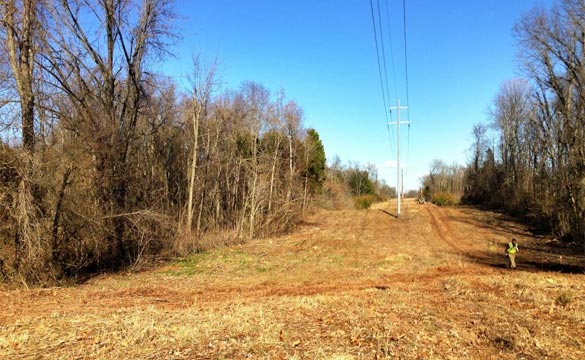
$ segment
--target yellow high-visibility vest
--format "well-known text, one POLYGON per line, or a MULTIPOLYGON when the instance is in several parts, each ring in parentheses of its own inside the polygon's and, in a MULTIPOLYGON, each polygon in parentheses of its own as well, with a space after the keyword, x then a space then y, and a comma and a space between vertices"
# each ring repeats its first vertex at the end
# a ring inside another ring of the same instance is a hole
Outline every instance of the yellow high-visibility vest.
POLYGON ((517 253, 517 245, 514 245, 511 241, 508 245, 507 253, 513 254, 517 253))

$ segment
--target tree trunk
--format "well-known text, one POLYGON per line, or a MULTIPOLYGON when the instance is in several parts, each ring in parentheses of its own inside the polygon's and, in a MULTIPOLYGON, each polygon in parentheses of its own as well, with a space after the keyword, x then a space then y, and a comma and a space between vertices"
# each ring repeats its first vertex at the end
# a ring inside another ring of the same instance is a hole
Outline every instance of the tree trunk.
MULTIPOLYGON (((198 214, 196 230, 198 236, 200 235, 202 219, 202 216, 204 205, 205 200, 207 196, 206 186, 204 184, 201 196, 198 214)), ((203 175, 203 179, 207 178, 209 170, 209 158, 207 158, 205 164, 205 170, 203 175)), ((207 136, 207 141, 206 148, 207 154, 209 154, 211 137, 208 131, 207 136)))
POLYGON ((193 143, 193 147, 190 171, 189 180, 187 215, 186 228, 187 233, 190 234, 192 230, 193 213, 194 211, 193 206, 193 202, 195 182, 196 168, 197 160, 198 142, 199 124, 201 112, 201 105, 194 100, 192 117, 193 125, 193 134, 194 138, 193 143))
POLYGON ((273 193, 275 178, 276 167, 278 159, 278 151, 280 147, 280 144, 281 140, 280 135, 277 135, 278 140, 275 146, 274 154, 273 159, 271 171, 270 185, 269 189, 268 210, 269 214, 271 211, 272 207, 273 193))
POLYGON ((34 44, 35 28, 37 20, 36 15, 36 0, 23 0, 22 5, 22 21, 19 25, 14 17, 18 9, 14 0, 5 0, 2 8, 4 17, 4 26, 6 30, 6 46, 8 58, 19 96, 21 111, 22 140, 24 149, 31 155, 34 151, 35 140, 34 125, 34 114, 35 100, 33 86, 33 73, 35 57, 35 48, 34 44))
POLYGON ((255 230, 256 203, 257 199, 256 196, 257 191, 256 191, 258 179, 258 168, 257 145, 257 138, 255 135, 253 138, 252 152, 253 151, 252 157, 253 164, 252 169, 253 175, 252 173, 253 178, 251 191, 250 198, 250 204, 249 227, 249 238, 252 239, 254 238, 255 230))
POLYGON ((289 135, 288 140, 289 138, 289 179, 287 188, 286 201, 287 203, 290 202, 292 194, 293 179, 294 175, 293 160, 292 136, 289 135))

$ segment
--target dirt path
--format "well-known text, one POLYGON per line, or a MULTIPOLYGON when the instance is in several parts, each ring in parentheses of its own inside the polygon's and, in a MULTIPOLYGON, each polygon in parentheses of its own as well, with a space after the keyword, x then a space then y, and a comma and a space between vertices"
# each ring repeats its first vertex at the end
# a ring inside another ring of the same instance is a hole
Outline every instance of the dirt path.
POLYGON ((497 214, 462 208, 443 208, 406 201, 400 220, 393 216, 390 205, 364 211, 320 212, 311 217, 291 235, 254 241, 246 244, 195 255, 172 264, 145 272, 99 277, 77 287, 0 291, 0 358, 134 358, 138 359, 245 358, 457 358, 531 359, 550 358, 580 359, 585 357, 582 340, 585 336, 585 287, 580 267, 585 263, 583 257, 570 255, 555 242, 533 236, 527 229, 497 214), (513 236, 520 242, 519 271, 505 269, 504 245, 513 236), (564 274, 550 270, 557 269, 577 274, 564 274))
POLYGON ((464 255, 474 262, 497 268, 505 268, 507 259, 503 256, 506 245, 513 237, 519 241, 521 250, 518 255, 519 269, 526 271, 541 272, 549 271, 580 274, 585 274, 585 255, 578 249, 556 241, 532 234, 527 228, 500 214, 481 211, 469 208, 442 208, 429 204, 426 209, 430 216, 430 222, 437 237, 453 248, 455 252, 464 255))

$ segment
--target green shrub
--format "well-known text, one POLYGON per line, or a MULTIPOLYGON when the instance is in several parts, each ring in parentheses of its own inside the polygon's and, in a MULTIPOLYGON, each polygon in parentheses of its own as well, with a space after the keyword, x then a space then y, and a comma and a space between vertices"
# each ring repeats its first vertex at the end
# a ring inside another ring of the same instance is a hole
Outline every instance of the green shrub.
POLYGON ((354 197, 354 205, 356 209, 367 209, 376 201, 376 197, 373 195, 364 195, 360 196, 354 197))
POLYGON ((444 192, 440 192, 433 195, 432 200, 433 203, 439 206, 451 206, 456 204, 456 200, 454 195, 451 193, 444 192))

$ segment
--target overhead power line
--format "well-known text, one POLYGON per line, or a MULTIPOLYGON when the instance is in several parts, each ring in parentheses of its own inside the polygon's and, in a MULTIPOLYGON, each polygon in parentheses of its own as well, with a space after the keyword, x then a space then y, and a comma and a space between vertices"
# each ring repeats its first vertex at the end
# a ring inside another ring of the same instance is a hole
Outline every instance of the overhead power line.
MULTIPOLYGON (((378 69, 379 75, 382 94, 385 109, 387 105, 386 102, 386 95, 384 87, 384 83, 382 75, 381 65, 379 51, 378 42, 378 38, 377 34, 376 25, 372 0, 370 0, 371 16, 373 28, 377 59, 378 69)), ((388 116, 385 110, 386 118, 388 120, 388 116)))
MULTIPOLYGON (((405 72, 406 92, 406 102, 408 107, 410 107, 409 98, 409 87, 408 66, 407 35, 407 31, 406 18, 407 20, 406 11, 406 0, 403 0, 403 23, 404 45, 405 72)), ((410 136, 410 111, 407 111, 408 129, 407 152, 407 166, 409 162, 410 136)))
POLYGON ((392 42, 390 15, 388 4, 388 0, 385 0, 387 29, 390 47, 390 53, 392 72, 393 77, 394 92, 397 96, 398 93, 397 88, 397 79, 396 75, 394 58, 392 42))
MULTIPOLYGON (((411 105, 410 104, 409 101, 409 88, 408 65, 408 58, 407 45, 407 41, 406 10, 406 0, 403 0, 403 23, 404 45, 404 49, 405 71, 406 93, 406 98, 407 106, 411 105)), ((409 117, 409 112, 407 112, 407 117, 409 117)))
MULTIPOLYGON (((373 1, 371 0, 370 1, 371 17, 374 35, 377 59, 379 77, 383 101, 385 118, 388 125, 389 121, 388 106, 390 102, 389 97, 386 90, 388 89, 387 82, 387 76, 386 78, 386 82, 383 80, 385 79, 382 74, 382 64, 380 58, 380 53, 378 43, 378 35, 375 18, 373 1)), ((391 146, 394 153, 394 146, 392 137, 390 136, 391 146)), ((380 27, 380 38, 384 37, 383 36, 382 30, 380 27)), ((384 59, 384 68, 386 67, 385 62, 385 56, 384 59)), ((378 16, 379 14, 379 6, 378 8, 378 16)), ((378 0, 378 5, 380 1, 378 0)))
POLYGON ((388 103, 390 103, 390 93, 388 83, 387 66, 386 57, 386 53, 384 43, 383 27, 382 23, 380 7, 380 2, 381 1, 377 0, 377 7, 378 21, 380 25, 380 40, 382 51, 383 66, 384 72, 384 80, 386 88, 386 94, 388 98, 388 103))
MULTIPOLYGON (((392 71, 392 79, 394 90, 395 96, 398 96, 397 81, 395 66, 393 47, 392 34, 391 28, 390 13, 388 4, 388 0, 385 0, 384 3, 385 7, 386 23, 386 28, 388 36, 388 41, 390 54, 390 58, 392 71)), ((394 132, 393 128, 388 123, 388 130, 391 147, 393 156, 394 155, 395 157, 399 150, 395 149, 394 138, 394 132)), ((388 104, 392 104, 392 101, 389 90, 388 93, 388 104)), ((388 78, 386 74, 386 78, 387 90, 388 88, 388 78)), ((378 0, 378 12, 380 12, 380 4, 378 0)), ((382 21, 379 17, 380 27, 382 28, 382 21)), ((381 34, 383 32, 381 28, 381 34)), ((383 50, 385 52, 384 47, 383 50)), ((388 109, 385 110, 388 111, 388 109)))
MULTIPOLYGON (((401 110, 406 110, 410 108, 409 89, 408 48, 407 25, 406 0, 402 0, 403 12, 403 23, 404 57, 405 81, 404 88, 406 92, 406 106, 401 106, 398 90, 393 48, 389 6, 388 5, 389 1, 385 0, 383 3, 385 7, 385 25, 382 16, 382 12, 380 0, 376 0, 376 10, 373 0, 370 0, 370 6, 372 23, 376 48, 378 71, 384 106, 384 113, 388 125, 392 124, 396 124, 397 128, 396 150, 392 153, 396 155, 397 165, 398 216, 400 214, 401 178, 404 178, 400 164, 400 124, 408 124, 407 159, 407 165, 409 161, 410 139, 410 111, 407 112, 407 121, 400 121, 400 115, 401 110), (388 45, 392 71, 392 79, 397 103, 396 107, 387 108, 388 105, 393 103, 389 89, 390 85, 389 83, 386 54, 386 49, 388 45), (397 122, 388 123, 388 116, 392 117, 390 109, 397 109, 397 122), (384 38, 387 29, 387 42, 384 38), (375 13, 377 14, 377 24, 375 13)), ((388 129, 392 149, 394 151, 393 136, 390 125, 388 129)))

